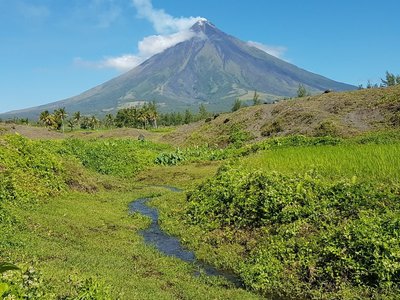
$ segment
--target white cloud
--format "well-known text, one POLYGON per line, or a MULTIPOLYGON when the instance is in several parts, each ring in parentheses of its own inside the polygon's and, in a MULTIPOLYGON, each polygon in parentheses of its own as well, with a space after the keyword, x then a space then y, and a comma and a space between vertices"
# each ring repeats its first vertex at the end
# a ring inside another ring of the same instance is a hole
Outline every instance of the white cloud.
MULTIPOLYGON (((80 66, 99 68, 113 68, 122 71, 127 71, 135 67, 150 57, 167 49, 181 42, 188 40, 197 34, 190 30, 191 26, 198 21, 203 21, 207 19, 200 17, 181 17, 177 18, 170 15, 162 9, 155 9, 152 4, 151 0, 132 0, 133 6, 136 8, 138 17, 148 20, 153 26, 157 34, 145 37, 138 44, 138 53, 134 54, 126 54, 115 57, 105 57, 102 61, 94 62, 85 61, 80 58, 75 59, 75 63, 80 66)), ((287 48, 280 46, 271 46, 252 41, 249 41, 248 44, 281 59, 282 60, 287 48)), ((110 0, 92 0, 96 6, 103 6, 101 4, 110 0)), ((110 22, 114 20, 120 12, 116 9, 115 14, 109 14, 110 22)), ((107 25, 108 18, 104 21, 107 25)))
POLYGON ((129 54, 125 54, 117 57, 106 57, 100 61, 88 61, 78 57, 74 59, 74 63, 76 66, 89 68, 100 69, 111 68, 123 72, 127 71, 142 63, 145 59, 141 57, 134 55, 129 54))
MULTIPOLYGON (((102 61, 94 62, 85 61, 80 58, 75 58, 75 65, 98 68, 114 68, 120 71, 128 71, 141 63, 150 57, 167 49, 179 43, 194 37, 195 33, 190 30, 190 27, 199 20, 205 20, 204 18, 198 17, 184 17, 176 18, 168 14, 163 9, 154 9, 150 0, 131 0, 138 13, 138 17, 148 20, 153 26, 157 34, 145 37, 140 41, 138 43, 138 54, 126 54, 116 57, 105 57, 102 61)), ((94 0, 98 2, 103 0, 94 0)))
POLYGON ((252 46, 261 50, 271 55, 281 59, 284 59, 284 55, 287 50, 287 48, 282 46, 275 46, 267 45, 257 42, 252 41, 248 41, 248 45, 252 46))
POLYGON ((117 57, 112 57, 108 58, 103 61, 103 67, 106 68, 114 68, 121 71, 128 71, 128 70, 133 68, 138 65, 144 61, 144 58, 137 56, 128 54, 117 57))
POLYGON ((152 5, 151 0, 132 0, 134 5, 138 12, 138 16, 146 19, 152 23, 154 28, 156 32, 162 34, 166 34, 183 31, 188 29, 195 23, 200 20, 204 20, 204 18, 198 17, 184 17, 176 18, 168 14, 162 9, 154 9, 152 5))
POLYGON ((195 36, 194 32, 189 30, 185 30, 173 34, 167 35, 153 35, 146 37, 138 43, 139 52, 141 56, 148 57, 161 52, 168 48, 169 48, 179 43, 189 39, 195 36))

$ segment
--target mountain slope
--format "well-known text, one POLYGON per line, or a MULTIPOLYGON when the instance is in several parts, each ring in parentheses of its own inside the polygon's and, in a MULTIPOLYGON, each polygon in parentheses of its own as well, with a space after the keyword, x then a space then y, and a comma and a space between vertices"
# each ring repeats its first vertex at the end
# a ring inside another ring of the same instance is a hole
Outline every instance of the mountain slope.
POLYGON ((80 111, 85 114, 95 114, 99 115, 109 112, 115 112, 120 108, 137 104, 141 101, 156 101, 162 110, 166 111, 181 110, 200 103, 208 103, 211 110, 226 110, 235 98, 250 99, 256 89, 264 101, 270 101, 279 97, 289 97, 295 95, 299 84, 303 84, 310 92, 315 92, 330 89, 339 91, 352 89, 356 87, 337 82, 316 74, 308 72, 262 51, 221 31, 208 21, 199 21, 191 27, 195 37, 176 45, 152 57, 137 67, 126 73, 75 97, 34 108, 22 110, 5 114, 1 117, 24 116, 29 117, 36 116, 45 109, 51 110, 61 107, 66 107, 67 111, 80 111))
POLYGON ((184 146, 189 145, 200 145, 204 144, 226 146, 232 139, 233 135, 239 131, 246 133, 250 141, 255 141, 277 136, 282 136, 302 134, 308 136, 323 136, 328 135, 342 137, 347 137, 382 130, 388 131, 395 130, 393 135, 397 135, 400 128, 400 85, 392 87, 360 90, 348 92, 334 92, 284 101, 274 104, 252 106, 243 108, 233 113, 224 113, 209 122, 202 121, 180 127, 175 131, 164 136, 163 140, 174 145, 184 146))

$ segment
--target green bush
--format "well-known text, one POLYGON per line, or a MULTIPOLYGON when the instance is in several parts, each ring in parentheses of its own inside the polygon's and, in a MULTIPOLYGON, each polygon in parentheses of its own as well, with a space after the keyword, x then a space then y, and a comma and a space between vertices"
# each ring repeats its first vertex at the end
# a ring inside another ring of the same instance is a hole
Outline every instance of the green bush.
POLYGON ((240 274, 247 286, 269 296, 277 297, 318 298, 320 294, 338 295, 349 288, 354 294, 370 296, 381 293, 400 293, 400 188, 396 186, 379 186, 363 183, 357 183, 353 180, 328 183, 320 179, 317 174, 310 173, 300 176, 286 176, 276 173, 248 172, 230 167, 226 167, 221 169, 215 177, 206 181, 195 190, 187 194, 188 207, 187 212, 187 221, 197 225, 210 232, 225 228, 264 232, 257 245, 244 257, 240 267, 240 274))
POLYGON ((84 279, 75 275, 70 276, 68 280, 69 291, 62 295, 56 295, 49 284, 43 280, 42 273, 32 266, 27 266, 22 271, 12 272, 5 272, 2 276, 0 272, 0 296, 3 299, 30 299, 34 300, 39 299, 57 299, 74 300, 72 299, 87 300, 95 299, 98 300, 105 300, 118 299, 119 295, 112 295, 110 287, 102 281, 91 277, 84 279))
POLYGON ((231 127, 229 134, 228 142, 235 147, 239 147, 243 146, 245 142, 250 141, 253 137, 253 135, 249 132, 241 128, 237 125, 235 125, 231 127))
POLYGON ((162 153, 156 157, 155 162, 156 164, 160 165, 169 166, 173 165, 177 165, 182 162, 186 160, 184 155, 183 155, 182 151, 178 150, 176 152, 166 153, 162 153))
POLYGON ((77 158, 81 162, 83 166, 102 174, 111 175, 122 177, 131 177, 141 170, 146 166, 153 164, 159 150, 166 148, 166 147, 156 145, 149 142, 144 142, 129 140, 119 140, 115 139, 103 140, 91 140, 87 141, 76 139, 68 139, 62 142, 59 153, 65 156, 71 155, 77 158))
POLYGON ((0 204, 5 201, 17 201, 20 203, 25 202, 25 203, 38 201, 49 196, 54 195, 65 189, 65 184, 63 178, 64 169, 59 157, 44 147, 38 142, 31 141, 19 135, 10 135, 1 140, 2 146, 0 149, 0 204))

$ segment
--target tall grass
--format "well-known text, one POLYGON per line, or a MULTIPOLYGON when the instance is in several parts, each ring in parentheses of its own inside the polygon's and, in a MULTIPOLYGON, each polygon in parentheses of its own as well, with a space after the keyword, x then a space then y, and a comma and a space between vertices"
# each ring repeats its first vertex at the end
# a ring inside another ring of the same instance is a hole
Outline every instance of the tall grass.
POLYGON ((317 146, 285 148, 263 151, 254 156, 243 159, 240 164, 250 170, 261 169, 268 171, 274 171, 286 174, 303 173, 313 169, 328 180, 335 180, 343 177, 350 178, 356 177, 358 181, 370 181, 386 183, 396 183, 400 182, 400 143, 394 144, 368 144, 364 145, 356 144, 345 144, 333 146, 317 146))

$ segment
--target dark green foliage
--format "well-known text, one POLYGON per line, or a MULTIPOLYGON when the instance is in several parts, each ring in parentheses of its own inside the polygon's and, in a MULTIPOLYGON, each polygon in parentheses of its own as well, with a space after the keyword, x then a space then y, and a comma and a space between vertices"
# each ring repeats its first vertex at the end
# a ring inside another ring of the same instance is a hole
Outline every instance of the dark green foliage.
POLYGON ((137 112, 136 108, 132 107, 133 108, 128 108, 119 110, 116 115, 114 122, 116 126, 117 127, 121 128, 122 127, 138 127, 137 112))
POLYGON ((184 120, 184 124, 188 124, 192 122, 193 122, 194 118, 194 117, 190 110, 186 109, 185 112, 184 120))
POLYGON ((383 79, 381 79, 383 85, 386 86, 393 86, 399 84, 400 84, 400 75, 394 75, 394 74, 387 71, 386 70, 386 75, 385 80, 383 79))
POLYGON ((251 140, 253 136, 252 135, 251 133, 241 128, 240 126, 235 125, 233 126, 232 126, 229 133, 229 137, 228 142, 235 147, 240 147, 247 141, 251 140))
POLYGON ((0 262, 0 273, 3 273, 10 270, 19 270, 19 268, 15 265, 10 263, 4 262, 0 262))
POLYGON ((275 297, 306 298, 330 298, 326 295, 338 295, 347 289, 368 297, 384 293, 392 294, 400 291, 400 186, 380 186, 363 183, 358 183, 354 180, 329 183, 325 182, 315 174, 311 173, 300 176, 285 176, 277 173, 247 172, 229 167, 225 167, 213 178, 208 180, 193 191, 187 195, 188 206, 187 215, 188 221, 210 231, 227 227, 249 231, 260 230, 264 233, 257 246, 251 250, 245 258, 240 271, 246 285, 263 293, 275 297))
POLYGON ((157 120, 159 116, 157 110, 157 106, 155 102, 150 102, 143 105, 139 107, 132 107, 121 109, 117 112, 115 120, 111 114, 106 115, 104 121, 103 121, 107 128, 113 125, 120 128, 122 127, 141 128, 145 128, 149 125, 156 128, 157 126, 157 120))
POLYGON ((160 125, 167 126, 175 126, 184 124, 186 122, 185 120, 186 114, 184 118, 180 112, 171 112, 173 113, 169 113, 161 114, 159 120, 160 125))
POLYGON ((155 159, 155 163, 159 165, 169 166, 173 165, 177 165, 185 160, 185 158, 183 154, 180 150, 175 151, 177 152, 166 153, 162 153, 155 159))

